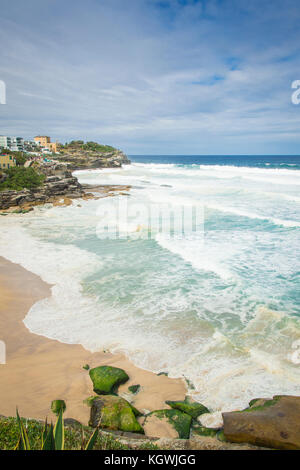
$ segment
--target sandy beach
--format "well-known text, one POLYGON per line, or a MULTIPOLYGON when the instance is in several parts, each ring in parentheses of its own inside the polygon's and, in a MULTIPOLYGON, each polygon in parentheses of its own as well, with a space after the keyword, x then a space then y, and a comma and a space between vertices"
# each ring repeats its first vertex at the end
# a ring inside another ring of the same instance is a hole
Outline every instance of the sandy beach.
POLYGON ((97 353, 91 353, 79 345, 64 344, 32 333, 25 327, 23 320, 30 308, 35 302, 51 295, 51 287, 45 283, 37 276, 27 271, 20 266, 0 257, 0 339, 6 343, 6 364, 0 366, 0 398, 1 402, 0 413, 6 416, 15 416, 17 406, 21 415, 25 417, 43 419, 47 416, 54 419, 50 409, 51 400, 56 399, 64 399, 67 404, 66 418, 75 418, 87 425, 89 417, 89 409, 82 401, 93 394, 92 385, 88 372, 83 367, 86 363, 93 367, 103 365, 111 365, 122 368, 129 374, 130 380, 119 389, 119 393, 126 393, 129 385, 140 384, 143 388, 134 398, 133 404, 139 409, 151 411, 155 409, 167 408, 164 400, 183 400, 187 389, 181 379, 171 379, 165 376, 158 376, 148 371, 139 369, 129 362, 124 356, 101 352, 97 353))

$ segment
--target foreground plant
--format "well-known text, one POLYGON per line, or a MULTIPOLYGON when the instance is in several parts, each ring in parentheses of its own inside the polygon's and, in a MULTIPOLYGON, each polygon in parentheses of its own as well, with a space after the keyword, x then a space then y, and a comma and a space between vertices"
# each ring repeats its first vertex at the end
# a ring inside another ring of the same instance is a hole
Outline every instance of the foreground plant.
MULTIPOLYGON (((39 450, 64 450, 65 436, 64 424, 63 415, 64 410, 61 406, 57 421, 54 428, 52 422, 49 426, 46 419, 44 427, 41 438, 41 446, 39 450)), ((31 450, 31 446, 27 432, 17 410, 17 421, 19 428, 19 439, 17 444, 14 450, 31 450)), ((87 443, 84 442, 83 429, 82 432, 82 439, 81 450, 92 450, 94 446, 98 436, 98 428, 96 428, 94 432, 91 436, 87 443)))

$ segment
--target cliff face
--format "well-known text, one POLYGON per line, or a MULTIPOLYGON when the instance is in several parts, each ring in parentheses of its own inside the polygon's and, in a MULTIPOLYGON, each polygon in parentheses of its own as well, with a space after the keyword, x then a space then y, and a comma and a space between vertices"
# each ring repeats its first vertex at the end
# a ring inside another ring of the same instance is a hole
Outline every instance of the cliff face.
POLYGON ((43 185, 34 189, 24 189, 20 191, 10 190, 4 191, 0 191, 0 210, 4 210, 13 207, 21 207, 47 203, 48 202, 52 202, 59 197, 74 198, 83 197, 85 193, 77 178, 73 177, 71 173, 65 171, 65 174, 60 177, 56 176, 51 176, 47 177, 43 185))
POLYGON ((112 168, 119 168, 124 164, 129 164, 131 163, 127 156, 123 152, 112 147, 104 146, 94 143, 90 143, 84 144, 75 142, 59 148, 60 155, 55 156, 55 159, 59 161, 67 164, 69 170, 73 171, 83 169, 112 168))

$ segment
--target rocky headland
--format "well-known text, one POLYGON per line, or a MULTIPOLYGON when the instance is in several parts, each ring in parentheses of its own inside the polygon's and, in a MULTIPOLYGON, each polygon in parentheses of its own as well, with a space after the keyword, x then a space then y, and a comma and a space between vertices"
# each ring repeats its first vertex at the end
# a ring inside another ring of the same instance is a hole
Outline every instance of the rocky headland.
MULTIPOLYGON (((23 168, 24 172, 33 172, 41 178, 40 182, 30 187, 25 187, 21 189, 5 189, 0 187, 0 210, 21 213, 30 211, 34 206, 48 203, 52 203, 58 205, 66 205, 70 204, 72 199, 81 198, 87 199, 92 198, 105 197, 114 194, 123 193, 131 188, 127 186, 92 186, 84 185, 83 187, 71 173, 76 170, 110 168, 119 168, 124 164, 129 164, 131 163, 127 156, 121 151, 109 146, 104 146, 93 142, 89 142, 85 144, 81 141, 73 141, 71 143, 59 146, 59 153, 49 162, 34 160, 27 160, 23 168)), ((8 180, 10 175, 1 171, 0 178, 0 184, 8 180)))
POLYGON ((84 169, 113 168, 120 168, 122 165, 131 163, 127 156, 122 151, 110 146, 101 145, 93 142, 84 143, 83 141, 73 141, 68 144, 58 146, 59 154, 55 158, 60 162, 66 164, 68 169, 72 171, 84 169))

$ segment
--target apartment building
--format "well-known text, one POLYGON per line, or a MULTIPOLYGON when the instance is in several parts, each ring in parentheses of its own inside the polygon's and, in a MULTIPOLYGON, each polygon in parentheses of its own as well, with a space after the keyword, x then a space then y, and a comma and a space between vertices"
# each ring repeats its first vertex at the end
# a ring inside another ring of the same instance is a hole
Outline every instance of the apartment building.
POLYGON ((56 153, 57 151, 57 143, 55 143, 51 142, 51 138, 48 136, 36 136, 35 138, 34 136, 34 141, 40 145, 40 147, 48 149, 52 152, 56 153))
POLYGON ((8 149, 12 151, 24 151, 24 139, 21 137, 1 136, 0 137, 0 148, 8 149))

